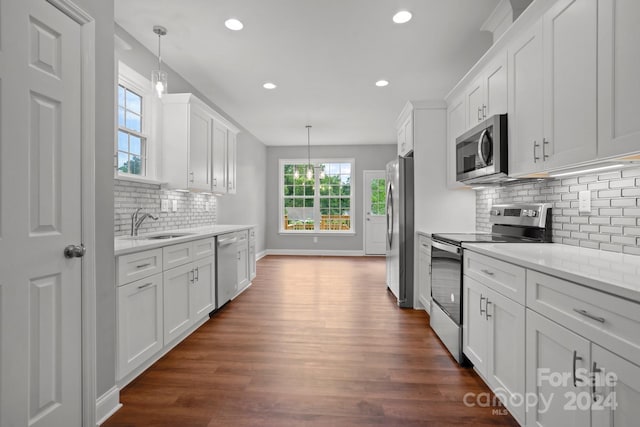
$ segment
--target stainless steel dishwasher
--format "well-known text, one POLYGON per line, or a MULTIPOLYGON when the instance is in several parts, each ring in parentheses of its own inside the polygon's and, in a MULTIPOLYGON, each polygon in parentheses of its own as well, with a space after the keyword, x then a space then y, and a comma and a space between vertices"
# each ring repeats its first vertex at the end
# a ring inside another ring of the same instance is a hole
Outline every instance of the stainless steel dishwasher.
POLYGON ((216 286, 217 292, 217 308, 221 307, 230 300, 235 294, 238 280, 237 275, 238 270, 237 265, 237 259, 239 239, 238 233, 227 233, 217 236, 217 264, 216 268, 217 276, 216 286))

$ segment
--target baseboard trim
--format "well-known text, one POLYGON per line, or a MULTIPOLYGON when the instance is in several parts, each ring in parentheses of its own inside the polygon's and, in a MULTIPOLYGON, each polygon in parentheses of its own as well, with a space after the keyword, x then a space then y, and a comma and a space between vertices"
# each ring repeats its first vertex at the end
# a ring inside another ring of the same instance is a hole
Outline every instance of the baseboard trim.
POLYGON ((257 253, 256 256, 256 262, 267 255, 267 251, 265 250, 262 251, 257 253))
POLYGON ((119 391, 120 389, 116 386, 115 386, 101 396, 96 400, 96 418, 97 420, 96 425, 99 426, 122 407, 122 405, 119 401, 119 391))
POLYGON ((422 296, 420 296, 419 299, 420 305, 422 306, 421 308, 425 310, 429 315, 430 313, 430 300, 427 299, 422 296))
POLYGON ((360 250, 306 250, 284 249, 270 249, 265 251, 267 255, 282 255, 305 256, 365 256, 364 251, 360 250))

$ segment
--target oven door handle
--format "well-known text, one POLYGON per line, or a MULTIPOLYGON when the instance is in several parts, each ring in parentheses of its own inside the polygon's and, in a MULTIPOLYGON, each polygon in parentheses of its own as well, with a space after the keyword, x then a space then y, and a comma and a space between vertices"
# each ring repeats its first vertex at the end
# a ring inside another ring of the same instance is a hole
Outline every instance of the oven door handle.
POLYGON ((447 252, 448 252, 460 255, 462 249, 459 247, 451 245, 441 243, 434 241, 432 241, 432 247, 443 250, 447 252))

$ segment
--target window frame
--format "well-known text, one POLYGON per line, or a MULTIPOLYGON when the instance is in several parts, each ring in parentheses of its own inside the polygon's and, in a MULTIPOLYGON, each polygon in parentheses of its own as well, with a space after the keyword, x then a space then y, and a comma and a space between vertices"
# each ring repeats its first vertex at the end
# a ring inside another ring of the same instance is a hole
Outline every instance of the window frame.
MULTIPOLYGON (((356 174, 356 163, 354 158, 311 158, 311 164, 315 166, 319 164, 334 163, 350 163, 351 167, 350 180, 350 192, 349 196, 350 204, 350 229, 342 231, 340 230, 320 230, 320 220, 314 220, 314 230, 288 230, 284 228, 284 174, 284 168, 286 164, 294 164, 303 165, 308 163, 308 158, 298 158, 296 159, 279 159, 278 168, 278 179, 279 183, 278 188, 279 193, 278 200, 279 205, 278 226, 278 233, 284 235, 317 235, 352 236, 356 234, 356 174)), ((325 196, 320 196, 320 181, 319 174, 315 173, 318 168, 314 168, 314 194, 313 198, 314 202, 314 218, 321 219, 320 208, 320 199, 325 196)))
POLYGON ((115 89, 115 107, 116 105, 115 118, 114 159, 114 176, 118 179, 128 179, 136 181, 155 181, 156 177, 156 169, 155 154, 157 151, 154 142, 153 134, 155 120, 153 94, 151 90, 151 82, 128 66, 120 61, 118 61, 118 77, 115 89), (141 152, 143 158, 142 175, 134 174, 123 172, 118 169, 118 132, 121 130, 127 133, 141 138, 142 149, 141 152), (139 132, 126 128, 121 128, 118 121, 119 108, 118 93, 119 85, 141 97, 141 131, 139 132))

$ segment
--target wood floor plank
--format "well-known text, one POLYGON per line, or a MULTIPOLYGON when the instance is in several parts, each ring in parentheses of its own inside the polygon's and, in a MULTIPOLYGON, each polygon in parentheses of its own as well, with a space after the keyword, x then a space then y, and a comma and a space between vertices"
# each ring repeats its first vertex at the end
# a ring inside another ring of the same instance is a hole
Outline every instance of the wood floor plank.
POLYGON ((385 285, 385 259, 380 257, 300 257, 268 256, 258 262, 258 274, 251 287, 120 392, 123 407, 105 423, 104 427, 163 426, 211 427, 220 426, 334 427, 391 426, 518 426, 513 418, 491 408, 464 405, 465 393, 489 393, 488 389, 472 369, 458 366, 428 326, 428 316, 422 311, 399 309, 385 285))

